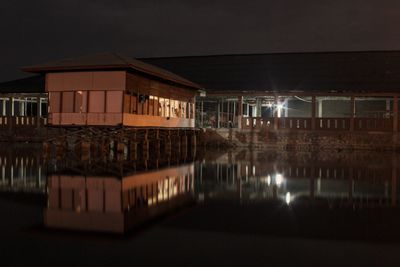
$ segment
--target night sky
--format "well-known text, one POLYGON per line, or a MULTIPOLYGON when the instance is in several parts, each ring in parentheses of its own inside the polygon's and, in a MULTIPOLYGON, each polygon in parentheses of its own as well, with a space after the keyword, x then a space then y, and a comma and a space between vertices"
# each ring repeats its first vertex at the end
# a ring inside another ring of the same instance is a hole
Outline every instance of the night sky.
POLYGON ((136 57, 180 56, 195 55, 251 53, 374 50, 400 50, 400 1, 396 0, 257 0, 250 1, 238 0, 200 0, 196 1, 184 0, 135 0, 123 1, 103 0, 99 1, 81 0, 11 0, 2 2, 0 10, 1 51, 0 72, 0 82, 25 76, 18 67, 47 61, 99 52, 117 52, 136 57))

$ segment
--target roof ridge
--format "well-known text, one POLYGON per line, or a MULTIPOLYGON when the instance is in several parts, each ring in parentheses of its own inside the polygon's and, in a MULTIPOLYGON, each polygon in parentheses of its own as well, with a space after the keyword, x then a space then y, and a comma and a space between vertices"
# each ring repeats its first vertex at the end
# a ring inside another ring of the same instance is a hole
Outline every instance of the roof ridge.
POLYGON ((301 55, 308 54, 348 54, 352 53, 356 54, 367 53, 392 53, 396 52, 400 53, 400 50, 345 50, 341 51, 306 51, 284 52, 278 52, 256 53, 237 53, 219 54, 197 55, 192 55, 174 56, 170 56, 148 57, 143 57, 137 58, 138 60, 149 59, 157 59, 180 58, 190 58, 211 57, 217 57, 240 56, 250 56, 273 55, 288 55, 303 54, 301 55))

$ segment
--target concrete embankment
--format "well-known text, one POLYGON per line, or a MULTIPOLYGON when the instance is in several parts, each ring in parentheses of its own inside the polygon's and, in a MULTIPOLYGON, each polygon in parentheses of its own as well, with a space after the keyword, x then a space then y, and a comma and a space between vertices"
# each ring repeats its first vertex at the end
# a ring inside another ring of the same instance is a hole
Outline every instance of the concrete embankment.
POLYGON ((315 150, 359 150, 400 151, 400 144, 398 134, 393 133, 373 132, 325 132, 295 131, 274 131, 262 129, 258 130, 242 129, 203 129, 199 135, 199 144, 207 147, 243 147, 288 150, 310 151, 315 150))

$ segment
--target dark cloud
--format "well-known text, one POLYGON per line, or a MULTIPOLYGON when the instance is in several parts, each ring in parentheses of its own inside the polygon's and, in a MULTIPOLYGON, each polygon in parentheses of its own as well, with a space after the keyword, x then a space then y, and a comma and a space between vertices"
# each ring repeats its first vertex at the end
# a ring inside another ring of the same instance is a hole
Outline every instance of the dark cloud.
POLYGON ((179 0, 141 0, 119 1, 38 0, 32 1, 13 0, 2 4, 0 11, 0 23, 2 60, 0 66, 0 81, 19 77, 18 67, 55 59, 103 51, 121 52, 136 57, 248 53, 356 50, 391 50, 400 49, 400 35, 398 30, 400 1, 394 0, 340 0, 336 1, 326 0, 255 0, 251 1, 235 0, 214 1, 208 0, 189 1, 179 0))

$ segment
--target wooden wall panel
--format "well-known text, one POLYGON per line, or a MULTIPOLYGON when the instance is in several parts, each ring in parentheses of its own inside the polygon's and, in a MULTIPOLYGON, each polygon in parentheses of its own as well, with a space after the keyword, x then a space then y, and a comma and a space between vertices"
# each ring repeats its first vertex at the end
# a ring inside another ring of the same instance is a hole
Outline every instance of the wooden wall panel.
POLYGON ((84 72, 73 72, 51 73, 46 73, 46 91, 75 91, 98 90, 124 90, 126 85, 125 71, 88 71, 84 72))

